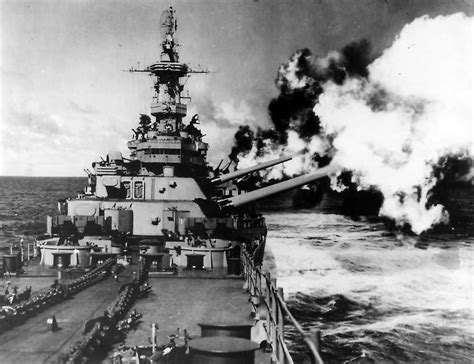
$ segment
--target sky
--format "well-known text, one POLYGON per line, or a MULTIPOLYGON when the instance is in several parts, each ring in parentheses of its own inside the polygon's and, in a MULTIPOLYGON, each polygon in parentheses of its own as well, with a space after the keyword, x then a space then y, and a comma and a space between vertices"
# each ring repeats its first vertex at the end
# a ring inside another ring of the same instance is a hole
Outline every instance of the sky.
POLYGON ((152 81, 146 74, 123 72, 132 67, 146 67, 158 59, 160 52, 159 20, 162 11, 171 5, 177 10, 180 60, 196 68, 206 68, 213 72, 205 75, 192 75, 185 83, 192 99, 188 105, 187 122, 194 113, 199 113, 205 140, 210 144, 209 161, 216 164, 230 152, 234 134, 240 124, 270 126, 267 108, 270 100, 279 93, 274 84, 278 69, 297 49, 308 48, 315 54, 323 56, 332 50, 338 50, 348 43, 366 38, 371 42, 374 54, 379 54, 391 45, 404 26, 420 16, 448 15, 459 12, 474 15, 474 0, 439 1, 435 0, 360 0, 278 1, 274 0, 220 1, 14 1, 0 0, 1 108, 0 131, 0 175, 29 176, 84 176, 83 169, 109 152, 118 150, 128 157, 126 144, 138 122, 139 113, 148 113, 152 94, 152 81))

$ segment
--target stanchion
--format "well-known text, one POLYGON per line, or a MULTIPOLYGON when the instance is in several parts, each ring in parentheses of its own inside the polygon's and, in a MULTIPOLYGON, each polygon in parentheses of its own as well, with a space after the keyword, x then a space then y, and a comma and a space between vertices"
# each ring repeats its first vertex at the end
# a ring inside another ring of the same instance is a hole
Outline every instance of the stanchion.
POLYGON ((57 263, 58 271, 58 281, 61 281, 63 277, 63 270, 62 257, 59 256, 58 259, 58 265, 57 263))
POLYGON ((320 348, 321 334, 320 330, 316 329, 311 329, 310 332, 309 336, 311 341, 313 342, 318 353, 320 353, 320 348))
MULTIPOLYGON (((277 348, 277 356, 279 361, 283 359, 284 354, 283 349, 283 344, 285 343, 280 342, 283 340, 284 324, 284 319, 282 310, 279 304, 277 304, 277 313, 276 311, 277 327, 278 338, 277 340, 278 344, 276 350, 277 348)), ((277 289, 278 295, 283 299, 284 299, 283 290, 281 287, 277 289)))

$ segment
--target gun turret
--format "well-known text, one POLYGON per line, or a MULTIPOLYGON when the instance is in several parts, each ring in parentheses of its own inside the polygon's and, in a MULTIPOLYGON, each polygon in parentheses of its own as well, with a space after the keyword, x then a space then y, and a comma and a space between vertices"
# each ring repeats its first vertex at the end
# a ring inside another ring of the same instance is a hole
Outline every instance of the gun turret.
POLYGON ((227 208, 238 207, 264 198, 277 193, 296 188, 315 181, 316 180, 327 176, 340 170, 339 166, 335 164, 331 164, 320 169, 315 174, 301 176, 256 190, 246 193, 229 198, 224 199, 217 201, 222 208, 227 208))
POLYGON ((253 172, 258 171, 290 160, 294 157, 288 156, 283 157, 266 162, 247 168, 239 170, 219 176, 212 179, 211 182, 216 185, 232 180, 253 172))

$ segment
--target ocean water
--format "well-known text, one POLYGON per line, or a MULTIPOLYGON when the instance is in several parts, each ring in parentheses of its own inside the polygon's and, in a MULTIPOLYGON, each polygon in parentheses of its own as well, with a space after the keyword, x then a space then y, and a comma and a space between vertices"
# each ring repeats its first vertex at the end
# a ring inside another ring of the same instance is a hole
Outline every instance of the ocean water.
MULTIPOLYGON (((375 362, 440 363, 473 363, 474 345, 473 237, 468 234, 434 234, 417 237, 389 231, 384 223, 365 220, 355 221, 343 216, 312 211, 297 212, 287 211, 269 213, 266 218, 269 229, 267 244, 275 259, 278 286, 283 287, 286 299, 293 314, 306 329, 317 328, 322 332, 322 356, 328 362, 354 361, 364 355, 375 362)), ((288 342, 297 362, 308 362, 302 342, 293 330, 287 330, 288 342)))
MULTIPOLYGON (((347 361, 355 362, 363 353, 374 362, 441 363, 472 363, 474 348, 473 234, 469 231, 448 233, 433 233, 419 237, 406 235, 389 230, 384 223, 365 219, 355 221, 344 216, 319 210, 291 211, 287 198, 280 196, 269 205, 263 204, 269 229, 267 245, 273 256, 279 286, 283 287, 287 301, 294 315, 306 329, 319 328, 322 333, 322 354, 325 361, 340 363, 347 361)), ((0 177, 0 249, 18 243, 20 239, 31 240, 45 232, 46 216, 56 214, 58 199, 75 195, 86 183, 86 178, 50 178, 0 177)), ((297 362, 308 362, 302 342, 289 325, 286 334, 290 348, 297 362)))
POLYGON ((8 247, 12 244, 18 244, 22 237, 26 241, 33 241, 35 237, 46 232, 46 216, 57 214, 57 203, 58 199, 74 196, 87 184, 87 178, 61 178, 39 177, 0 177, 0 249, 8 247))

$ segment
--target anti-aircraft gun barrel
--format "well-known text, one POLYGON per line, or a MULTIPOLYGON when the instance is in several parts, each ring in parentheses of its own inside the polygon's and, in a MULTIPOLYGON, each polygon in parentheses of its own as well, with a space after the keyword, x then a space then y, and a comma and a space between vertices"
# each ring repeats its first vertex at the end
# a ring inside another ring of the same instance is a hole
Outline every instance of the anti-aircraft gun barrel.
POLYGON ((211 181, 212 183, 217 185, 234 179, 238 178, 247 174, 267 168, 290 160, 294 157, 291 156, 282 157, 247 168, 228 173, 214 178, 211 181))
POLYGON ((314 173, 310 175, 305 175, 259 189, 219 201, 220 207, 225 208, 238 207, 284 191, 299 187, 317 180, 340 170, 340 167, 334 164, 332 164, 318 170, 314 173))

